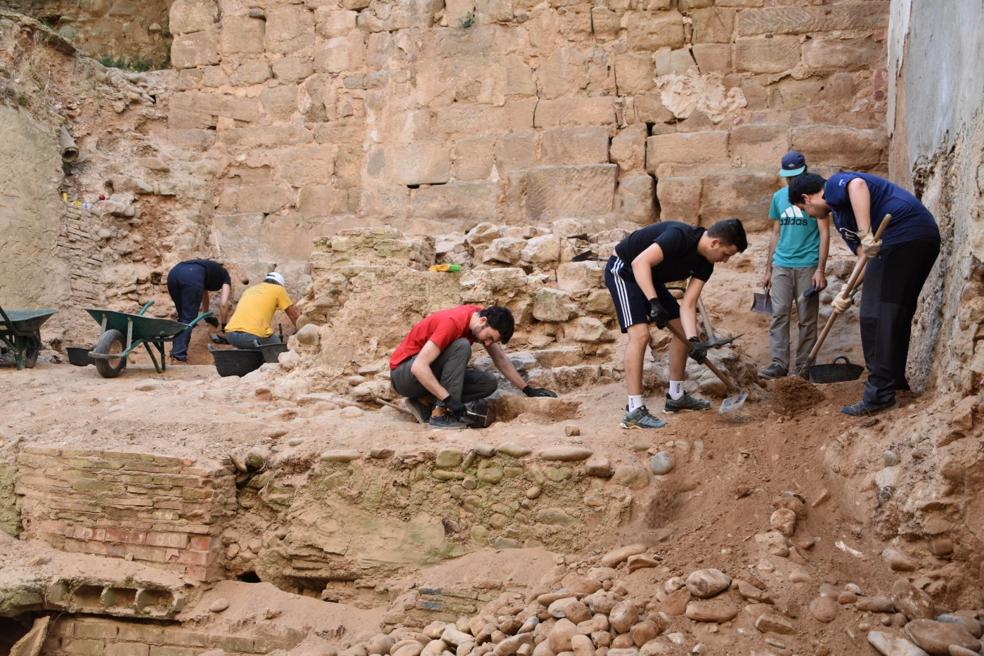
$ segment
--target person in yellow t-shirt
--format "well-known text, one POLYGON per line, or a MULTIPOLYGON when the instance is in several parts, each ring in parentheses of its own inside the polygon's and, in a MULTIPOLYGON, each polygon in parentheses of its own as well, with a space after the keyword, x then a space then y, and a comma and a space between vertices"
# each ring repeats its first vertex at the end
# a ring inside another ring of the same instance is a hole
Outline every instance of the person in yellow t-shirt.
POLYGON ((263 282, 246 289, 241 296, 235 311, 225 327, 225 338, 232 345, 238 348, 256 348, 263 345, 280 343, 280 337, 274 334, 271 324, 275 311, 279 309, 285 312, 295 328, 299 313, 285 289, 285 280, 280 273, 272 272, 267 274, 263 282))

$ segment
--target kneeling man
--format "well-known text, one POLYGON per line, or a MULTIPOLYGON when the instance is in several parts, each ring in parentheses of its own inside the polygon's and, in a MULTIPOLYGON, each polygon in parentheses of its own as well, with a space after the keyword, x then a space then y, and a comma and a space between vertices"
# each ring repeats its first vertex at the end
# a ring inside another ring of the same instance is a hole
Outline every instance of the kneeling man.
POLYGON ((513 316, 509 309, 497 306, 483 308, 473 305, 463 305, 431 314, 413 326, 408 334, 395 350, 390 359, 391 383, 396 392, 408 399, 409 406, 419 421, 437 429, 462 429, 467 427, 461 418, 465 411, 465 403, 490 396, 498 386, 494 375, 467 366, 471 355, 471 345, 477 341, 485 347, 497 369, 528 397, 557 396, 553 391, 529 386, 520 375, 500 344, 506 344, 512 337, 515 325, 513 316))

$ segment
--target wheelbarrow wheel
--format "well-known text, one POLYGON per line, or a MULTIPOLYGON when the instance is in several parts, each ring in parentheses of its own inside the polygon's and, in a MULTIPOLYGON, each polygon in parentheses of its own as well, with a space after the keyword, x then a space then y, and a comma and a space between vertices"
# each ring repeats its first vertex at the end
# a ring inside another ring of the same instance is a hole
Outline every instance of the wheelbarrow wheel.
MULTIPOLYGON (((108 329, 100 336, 92 350, 93 354, 106 355, 120 353, 124 350, 123 337, 120 331, 113 329, 108 329)), ((105 378, 112 378, 117 377, 126 369, 126 359, 122 357, 109 359, 101 358, 91 358, 99 374, 105 378)))

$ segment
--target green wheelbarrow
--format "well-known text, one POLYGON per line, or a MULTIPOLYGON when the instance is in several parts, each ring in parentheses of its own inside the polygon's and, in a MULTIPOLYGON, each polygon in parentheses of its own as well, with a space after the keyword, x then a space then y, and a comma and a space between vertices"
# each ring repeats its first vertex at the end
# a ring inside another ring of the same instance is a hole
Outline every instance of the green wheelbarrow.
POLYGON ((57 311, 52 309, 14 310, 5 310, 0 306, 0 340, 10 349, 14 352, 16 365, 18 369, 34 367, 42 345, 40 333, 40 327, 57 311))
POLYGON ((102 309, 85 309, 100 325, 103 332, 88 355, 101 376, 105 378, 113 378, 122 374, 126 367, 128 356, 141 345, 145 347, 158 373, 164 372, 166 368, 165 350, 164 343, 172 341, 186 330, 190 330, 200 321, 213 315, 211 311, 202 313, 188 324, 172 320, 143 316, 154 301, 148 301, 137 314, 132 314, 102 309), (156 347, 160 357, 160 362, 151 347, 156 347))

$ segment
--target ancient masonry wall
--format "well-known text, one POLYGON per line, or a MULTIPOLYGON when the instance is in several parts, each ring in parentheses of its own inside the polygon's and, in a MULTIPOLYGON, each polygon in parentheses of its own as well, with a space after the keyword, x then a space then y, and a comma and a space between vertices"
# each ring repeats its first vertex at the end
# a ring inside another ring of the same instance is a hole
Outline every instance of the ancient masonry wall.
POLYGON ((172 0, 90 0, 82 2, 75 0, 6 0, 7 8, 33 17, 43 22, 81 50, 96 58, 108 58, 125 65, 159 68, 167 65, 171 40, 168 28, 168 13, 172 0))
POLYGON ((882 1, 815 3, 802 0, 769 7, 764 0, 657 0, 642 7, 629 3, 376 1, 241 2, 208 0, 177 0, 171 8, 172 62, 178 73, 168 112, 168 138, 201 145, 190 156, 218 161, 212 221, 214 243, 223 254, 243 260, 301 259, 310 251, 309 238, 367 222, 398 223, 408 231, 470 227, 481 220, 528 225, 565 217, 648 222, 660 216, 704 223, 734 215, 764 228, 770 194, 778 187, 777 160, 790 147, 802 150, 817 170, 837 168, 886 169, 884 37, 889 3, 882 1))
POLYGON ((104 263, 102 253, 102 241, 97 234, 93 234, 93 227, 99 223, 87 210, 66 204, 63 215, 61 232, 58 237, 57 248, 58 258, 66 264, 68 269, 72 299, 86 307, 101 307, 105 294, 102 278, 102 270, 104 263))
POLYGON ((192 580, 210 580, 221 575, 219 532, 223 521, 235 509, 235 490, 232 473, 224 468, 196 466, 189 460, 143 454, 92 451, 25 448, 18 456, 15 488, 23 527, 22 538, 42 540, 63 551, 96 554, 147 562, 182 574, 192 580))
POLYGON ((291 649, 305 637, 290 630, 281 630, 275 635, 255 637, 223 633, 214 633, 182 627, 178 625, 77 616, 63 616, 54 620, 41 652, 45 656, 195 656, 209 649, 222 649, 227 656, 241 656, 269 653, 278 649, 291 649))

